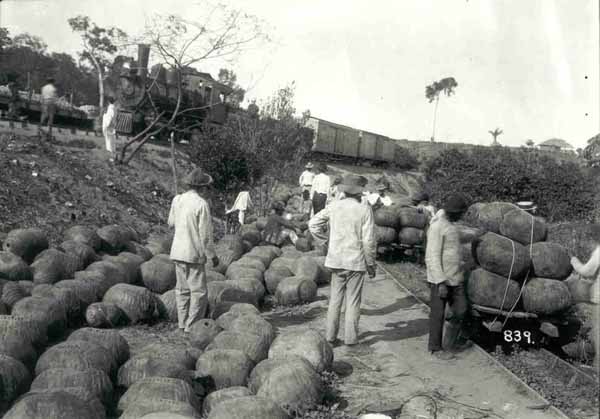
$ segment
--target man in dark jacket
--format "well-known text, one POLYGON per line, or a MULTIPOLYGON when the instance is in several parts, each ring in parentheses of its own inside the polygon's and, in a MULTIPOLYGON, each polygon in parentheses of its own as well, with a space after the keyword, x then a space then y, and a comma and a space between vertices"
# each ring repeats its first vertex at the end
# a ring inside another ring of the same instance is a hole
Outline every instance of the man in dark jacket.
POLYGON ((284 207, 281 202, 274 202, 272 205, 273 213, 268 216, 266 225, 262 232, 263 241, 276 246, 280 246, 289 238, 292 243, 295 244, 298 237, 295 231, 300 232, 298 225, 291 221, 287 220, 283 217, 284 207))

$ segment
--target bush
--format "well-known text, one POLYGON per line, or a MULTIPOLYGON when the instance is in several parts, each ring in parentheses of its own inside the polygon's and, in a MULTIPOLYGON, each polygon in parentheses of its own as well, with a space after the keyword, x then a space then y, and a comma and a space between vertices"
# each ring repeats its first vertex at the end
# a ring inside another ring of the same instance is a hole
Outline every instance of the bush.
POLYGON ((419 161, 417 157, 412 153, 412 151, 404 147, 396 146, 394 153, 394 166, 402 170, 413 170, 419 168, 419 161))
POLYGON ((294 118, 295 110, 293 106, 294 86, 289 86, 278 90, 264 107, 260 119, 250 119, 240 115, 230 117, 220 129, 216 130, 209 128, 203 130, 200 140, 192 144, 191 156, 194 162, 212 175, 215 181, 215 187, 221 192, 238 188, 242 182, 260 179, 264 175, 270 174, 282 181, 292 181, 296 183, 298 174, 302 172, 303 161, 311 150, 313 135, 312 129, 304 127, 305 114, 301 120, 294 118), (289 176, 285 180, 282 175, 289 176))
POLYGON ((483 202, 500 201, 517 202, 523 200, 533 200, 538 207, 538 213, 552 222, 567 220, 590 220, 593 214, 594 204, 594 182, 592 176, 574 162, 558 161, 547 155, 531 150, 513 150, 503 147, 477 147, 470 151, 460 151, 456 149, 443 150, 438 157, 426 163, 425 173, 428 179, 428 188, 432 193, 432 199, 438 207, 450 193, 462 192, 474 202, 483 202))

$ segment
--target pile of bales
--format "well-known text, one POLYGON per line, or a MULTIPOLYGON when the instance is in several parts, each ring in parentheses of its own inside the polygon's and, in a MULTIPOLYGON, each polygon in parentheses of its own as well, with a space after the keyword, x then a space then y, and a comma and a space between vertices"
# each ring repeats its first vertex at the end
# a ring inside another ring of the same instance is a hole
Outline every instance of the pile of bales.
POLYGON ((425 242, 426 232, 430 219, 427 211, 421 211, 412 206, 400 204, 395 204, 390 206, 382 207, 375 211, 374 215, 375 229, 375 235, 378 245, 389 245, 395 243, 411 246, 421 245, 425 242))
POLYGON ((543 219, 533 216, 510 203, 494 202, 485 204, 476 204, 469 209, 467 218, 485 233, 472 242, 472 253, 476 266, 471 272, 467 284, 468 299, 474 304, 504 310, 519 310, 542 316, 561 314, 572 305, 573 301, 569 288, 564 281, 570 275, 572 268, 567 250, 559 244, 546 241, 547 227, 543 219))
MULTIPOLYGON (((271 202, 282 202, 285 206, 284 217, 291 221, 295 222, 301 232, 295 245, 297 250, 304 252, 309 252, 315 248, 314 240, 308 229, 308 214, 306 204, 302 197, 302 190, 299 188, 290 188, 284 185, 277 185, 271 197, 271 202)), ((250 243, 256 245, 261 241, 260 233, 266 225, 267 221, 267 217, 259 217, 256 221, 243 226, 241 232, 243 238, 246 243, 244 248, 248 249, 250 243)))
POLYGON ((324 256, 317 251, 301 252, 293 247, 260 246, 252 238, 256 235, 226 236, 215 246, 221 263, 217 267, 207 264, 210 318, 196 323, 189 333, 194 352, 171 344, 152 344, 130 357, 128 344, 114 327, 157 319, 177 320, 174 289, 176 281, 174 265, 168 256, 171 240, 152 235, 145 245, 140 244, 136 233, 124 226, 108 226, 98 229, 79 226, 65 231, 63 244, 52 248, 41 229, 12 230, 3 240, 0 256, 0 385, 0 412, 7 411, 5 418, 104 418, 107 411, 119 414, 121 418, 198 417, 203 414, 211 418, 288 418, 291 410, 310 407, 322 401, 321 381, 318 373, 332 364, 332 349, 322 336, 311 330, 275 336, 272 326, 261 317, 258 310, 265 296, 271 294, 281 304, 296 304, 311 301, 316 297, 317 285, 327 284, 331 278, 324 266, 324 256), (118 403, 115 394, 126 391, 118 403), (65 331, 75 329, 67 338, 65 331))

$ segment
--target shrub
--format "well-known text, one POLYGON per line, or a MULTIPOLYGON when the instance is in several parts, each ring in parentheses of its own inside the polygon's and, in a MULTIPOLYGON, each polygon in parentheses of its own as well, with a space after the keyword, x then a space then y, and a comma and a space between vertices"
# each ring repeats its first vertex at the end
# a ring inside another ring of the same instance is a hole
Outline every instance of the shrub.
POLYGON ((470 151, 460 151, 456 149, 443 150, 437 157, 426 164, 425 173, 428 179, 428 188, 431 192, 433 202, 439 206, 450 193, 462 192, 474 202, 506 201, 515 202, 522 200, 533 200, 538 207, 539 214, 552 222, 564 220, 588 220, 593 216, 594 202, 593 198, 594 184, 592 176, 574 162, 559 161, 547 155, 531 150, 513 150, 503 147, 476 147, 470 151))
POLYGON ((415 169, 419 167, 419 162, 418 158, 414 155, 412 151, 404 147, 396 146, 394 153, 394 166, 402 170, 411 170, 415 169))

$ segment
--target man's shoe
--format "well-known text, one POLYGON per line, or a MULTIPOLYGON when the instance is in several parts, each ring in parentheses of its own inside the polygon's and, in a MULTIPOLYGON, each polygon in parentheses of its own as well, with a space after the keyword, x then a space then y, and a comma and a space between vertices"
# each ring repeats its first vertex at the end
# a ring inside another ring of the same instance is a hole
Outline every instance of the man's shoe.
POLYGON ((456 353, 464 351, 467 349, 471 348, 473 346, 473 342, 469 340, 468 340, 463 343, 456 345, 452 347, 451 351, 456 353))
POLYGON ((431 352, 431 355, 436 358, 440 360, 447 361, 455 359, 455 356, 451 353, 446 351, 440 350, 439 351, 435 351, 431 352))

